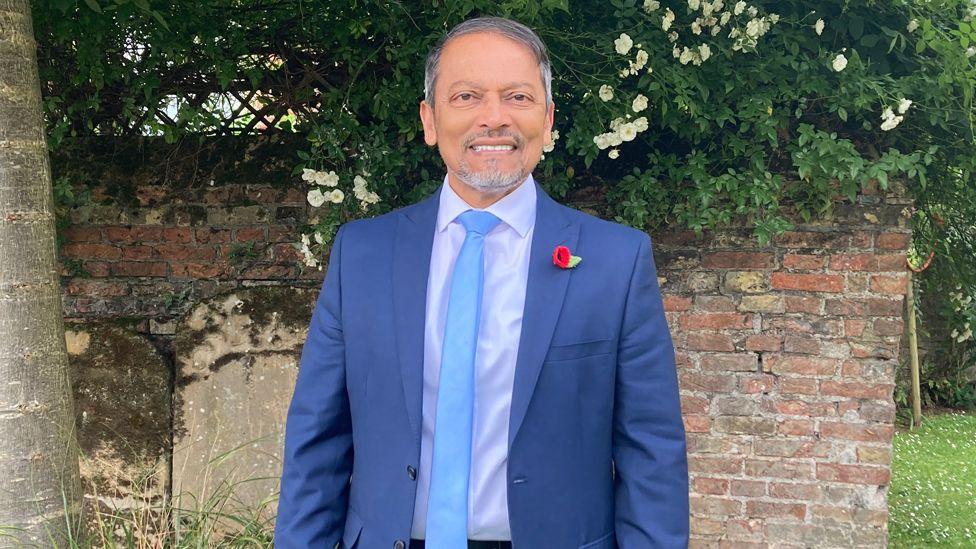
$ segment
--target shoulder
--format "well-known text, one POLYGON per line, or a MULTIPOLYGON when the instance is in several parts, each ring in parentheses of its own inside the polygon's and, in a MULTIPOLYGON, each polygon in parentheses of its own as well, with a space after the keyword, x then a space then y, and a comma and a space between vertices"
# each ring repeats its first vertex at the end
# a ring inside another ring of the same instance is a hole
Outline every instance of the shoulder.
POLYGON ((648 234, 636 228, 595 216, 557 202, 558 207, 562 213, 574 222, 580 225, 581 234, 585 235, 589 239, 612 243, 616 245, 635 250, 646 244, 650 246, 650 238, 648 234))

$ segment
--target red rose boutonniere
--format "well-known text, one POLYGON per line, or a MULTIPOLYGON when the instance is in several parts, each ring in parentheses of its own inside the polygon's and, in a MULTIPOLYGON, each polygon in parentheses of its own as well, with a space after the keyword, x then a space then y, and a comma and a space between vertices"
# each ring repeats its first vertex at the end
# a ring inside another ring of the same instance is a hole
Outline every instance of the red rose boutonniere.
POLYGON ((557 246, 553 253, 553 263, 560 268, 567 269, 575 267, 583 259, 580 257, 571 255, 569 248, 565 246, 557 246))

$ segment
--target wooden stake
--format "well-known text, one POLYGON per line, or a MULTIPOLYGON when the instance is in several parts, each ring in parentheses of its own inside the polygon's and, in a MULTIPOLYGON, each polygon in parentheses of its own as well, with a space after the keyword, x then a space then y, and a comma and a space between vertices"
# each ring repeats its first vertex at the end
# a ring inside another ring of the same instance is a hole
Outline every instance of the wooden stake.
POLYGON ((911 380, 913 418, 912 427, 919 427, 922 422, 920 388, 920 369, 918 355, 918 349, 916 323, 916 316, 913 285, 913 273, 909 270, 908 275, 906 299, 908 310, 908 331, 910 352, 911 380))

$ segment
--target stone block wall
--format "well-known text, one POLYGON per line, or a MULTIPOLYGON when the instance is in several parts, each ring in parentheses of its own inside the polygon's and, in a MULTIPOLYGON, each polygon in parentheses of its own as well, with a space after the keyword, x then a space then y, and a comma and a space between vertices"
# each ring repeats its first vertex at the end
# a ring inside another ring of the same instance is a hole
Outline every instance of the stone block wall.
MULTIPOLYGON (((892 399, 906 288, 905 253, 910 237, 902 211, 907 201, 868 189, 855 205, 839 203, 831 220, 805 224, 760 246, 743 226, 703 234, 674 230, 653 232, 655 259, 677 356, 690 465, 693 546, 729 548, 774 547, 884 547, 887 539, 887 499, 895 408, 892 399)), ((175 186, 156 182, 133 182, 128 205, 114 203, 106 187, 97 186, 93 193, 106 199, 85 209, 74 209, 63 249, 63 298, 66 320, 81 324, 111 319, 150 340, 169 362, 175 381, 187 359, 176 345, 191 310, 202 302, 252 286, 320 287, 324 271, 301 269, 299 255, 290 244, 298 240, 298 225, 316 213, 304 201, 302 182, 296 177, 275 182, 261 180, 175 186)), ((570 203, 587 210, 600 202, 571 197, 570 203)), ((223 365, 244 359, 231 355, 214 359, 223 365)), ((179 404, 182 384, 173 382, 179 404)))

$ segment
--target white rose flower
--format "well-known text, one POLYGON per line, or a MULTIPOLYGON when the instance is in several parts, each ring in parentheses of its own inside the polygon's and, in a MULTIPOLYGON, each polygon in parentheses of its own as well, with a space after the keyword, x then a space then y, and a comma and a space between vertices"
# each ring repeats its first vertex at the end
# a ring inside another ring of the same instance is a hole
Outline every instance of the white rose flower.
POLYGON ((611 159, 617 159, 619 156, 619 149, 613 149, 608 152, 608 157, 611 159))
POLYGON ((312 190, 307 193, 307 200, 309 204, 313 207, 320 207, 324 203, 326 199, 324 195, 320 189, 317 188, 312 190))
POLYGON ((712 2, 712 7, 714 12, 718 12, 721 11, 724 6, 724 2, 721 0, 716 0, 712 2))
POLYGON ((608 142, 609 146, 616 146, 620 145, 623 141, 618 128, 618 132, 612 132, 607 134, 608 138, 608 142))
POLYGON ((338 189, 333 189, 328 196, 329 201, 337 204, 342 202, 344 198, 344 194, 342 190, 338 189))
POLYGON ((599 98, 605 102, 612 100, 614 96, 613 90, 610 86, 605 84, 600 87, 598 94, 599 98))
POLYGON ((629 52, 633 45, 632 39, 625 33, 621 33, 619 37, 614 41, 615 47, 616 52, 622 55, 626 55, 629 52))
POLYGON ((379 202, 380 198, 378 194, 374 192, 369 192, 365 198, 364 197, 364 201, 370 204, 375 204, 379 202))
POLYGON ((888 131, 896 127, 904 118, 903 116, 893 116, 884 120, 881 125, 881 131, 888 131))
POLYGON ((745 9, 747 5, 745 1, 741 0, 734 5, 733 10, 734 15, 738 15, 742 14, 745 9))
POLYGON ((668 31, 673 23, 675 19, 675 14, 670 8, 666 8, 665 13, 662 17, 662 31, 668 31))
POLYGON ((304 168, 302 171, 301 179, 305 181, 310 182, 314 181, 316 172, 314 169, 304 168))
POLYGON ((639 93, 632 103, 632 110, 635 112, 639 112, 646 109, 648 105, 648 98, 643 95, 639 93))
POLYGON ((649 126, 647 118, 642 116, 634 120, 633 124, 635 128, 638 132, 642 132, 647 130, 649 126))
POLYGON ((648 53, 644 50, 639 50, 636 55, 635 66, 638 69, 643 68, 646 64, 649 58, 648 53))
POLYGON ((338 185, 339 181, 339 177, 334 170, 329 172, 316 172, 315 176, 315 180, 316 184, 322 185, 330 187, 334 187, 338 185))
POLYGON ((358 175, 354 176, 354 189, 359 188, 366 189, 367 182, 364 177, 358 175))
POLYGON ((622 141, 629 142, 636 138, 638 132, 636 128, 632 123, 622 125, 618 130, 617 133, 622 141))
POLYGON ((709 2, 706 1, 701 4, 702 14, 704 17, 708 17, 713 13, 715 9, 713 5, 709 2))
POLYGON ((814 29, 817 35, 822 35, 823 29, 824 31, 825 24, 824 20, 822 18, 817 20, 814 26, 814 29))
POLYGON ((643 4, 643 8, 645 12, 650 13, 657 10, 660 6, 660 2, 656 0, 645 0, 643 4))
POLYGON ((555 130, 555 129, 551 131, 551 139, 554 141, 559 139, 560 135, 558 131, 558 130, 555 130))
POLYGON ((910 33, 914 32, 918 27, 919 25, 918 21, 915 19, 911 19, 907 25, 907 31, 910 33))
POLYGON ((842 54, 838 54, 832 61, 832 67, 835 71, 839 72, 844 70, 847 66, 848 62, 847 58, 842 54))
POLYGON ((758 19, 752 19, 747 23, 746 28, 746 34, 749 36, 754 38, 759 36, 761 32, 762 26, 762 21, 758 19))
POLYGON ((622 117, 618 117, 613 120, 612 120, 610 124, 610 128, 612 131, 616 131, 622 125, 626 122, 626 119, 622 117))
POLYGON ((321 234, 322 233, 320 233, 316 231, 313 236, 315 241, 319 244, 324 244, 324 240, 321 234))
POLYGON ((972 46, 971 46, 966 49, 965 54, 968 57, 973 57, 976 53, 976 47, 972 46))
POLYGON ((773 24, 779 23, 778 22, 780 18, 779 14, 773 13, 768 16, 769 21, 773 24))
POLYGON ((671 31, 668 35, 668 37, 669 41, 673 43, 674 41, 675 43, 678 38, 678 33, 674 31, 671 31))
POLYGON ((731 17, 731 12, 726 11, 721 14, 720 19, 720 25, 724 25, 723 26, 727 24, 731 17))
POLYGON ((687 2, 689 9, 689 10, 693 11, 698 10, 701 4, 701 0, 688 0, 687 2))
POLYGON ((752 18, 755 18, 758 14, 758 9, 754 6, 750 6, 747 10, 748 15, 752 18))
POLYGON ((695 19, 697 20, 693 21, 690 27, 693 34, 698 35, 702 34, 701 33, 701 25, 699 19, 695 19))
POLYGON ((708 44, 701 44, 698 48, 699 52, 702 62, 706 61, 711 56, 711 52, 710 48, 708 44))
POLYGON ((720 26, 716 25, 717 26, 713 26, 711 32, 710 31, 711 36, 717 36, 721 30, 720 26))
POLYGON ((907 99, 903 97, 899 102, 897 109, 898 114, 904 114, 912 104, 912 100, 907 99))
POLYGON ((310 238, 308 234, 302 234, 301 236, 301 240, 303 247, 307 248, 310 243, 310 238))
POLYGON ((674 45, 672 51, 674 59, 675 58, 679 58, 681 51, 677 45, 674 45))
POLYGON ((684 47, 680 55, 679 60, 680 64, 686 64, 690 62, 694 58, 694 54, 688 47, 684 47))
POLYGON ((551 141, 550 142, 544 145, 542 149, 543 153, 549 153, 553 151, 555 147, 555 143, 551 141))

